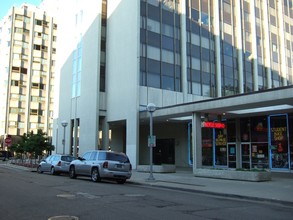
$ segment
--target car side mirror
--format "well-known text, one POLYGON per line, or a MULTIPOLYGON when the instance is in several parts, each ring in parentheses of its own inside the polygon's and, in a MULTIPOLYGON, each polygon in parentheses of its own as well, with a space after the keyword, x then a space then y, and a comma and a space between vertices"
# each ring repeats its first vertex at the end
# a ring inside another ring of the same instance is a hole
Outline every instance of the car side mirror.
POLYGON ((84 158, 80 157, 77 158, 77 159, 82 161, 85 160, 84 158))

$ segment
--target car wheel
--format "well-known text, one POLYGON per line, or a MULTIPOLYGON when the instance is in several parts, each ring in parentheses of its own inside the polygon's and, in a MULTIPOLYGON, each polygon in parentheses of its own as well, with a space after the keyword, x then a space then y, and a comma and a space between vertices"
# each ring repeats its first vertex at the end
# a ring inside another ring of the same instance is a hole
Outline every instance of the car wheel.
POLYGON ((116 181, 118 182, 116 183, 120 184, 124 184, 126 181, 126 179, 120 179, 116 181))
POLYGON ((100 180, 100 176, 99 173, 98 168, 93 168, 91 174, 91 178, 93 182, 100 182, 101 178, 100 180))
POLYGON ((71 166, 69 170, 69 177, 73 179, 76 178, 77 175, 76 175, 74 166, 71 166))
POLYGON ((44 172, 41 170, 41 166, 38 166, 37 169, 37 173, 41 174, 42 173, 44 172))
POLYGON ((55 175, 56 174, 55 169, 54 167, 51 167, 50 172, 51 175, 55 175))

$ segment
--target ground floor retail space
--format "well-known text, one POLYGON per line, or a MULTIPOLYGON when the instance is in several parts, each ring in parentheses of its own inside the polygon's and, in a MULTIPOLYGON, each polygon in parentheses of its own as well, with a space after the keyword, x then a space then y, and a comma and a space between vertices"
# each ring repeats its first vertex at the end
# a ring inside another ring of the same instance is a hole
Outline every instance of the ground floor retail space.
POLYGON ((198 131, 199 127, 196 128, 197 132, 193 131, 192 127, 199 123, 188 123, 188 146, 189 164, 197 168, 203 167, 242 169, 246 169, 250 170, 257 169, 266 169, 278 171, 293 171, 293 114, 274 114, 272 115, 267 115, 223 120, 209 121, 207 117, 201 124, 201 140, 197 140, 192 139, 194 133, 197 139, 198 139, 198 131))

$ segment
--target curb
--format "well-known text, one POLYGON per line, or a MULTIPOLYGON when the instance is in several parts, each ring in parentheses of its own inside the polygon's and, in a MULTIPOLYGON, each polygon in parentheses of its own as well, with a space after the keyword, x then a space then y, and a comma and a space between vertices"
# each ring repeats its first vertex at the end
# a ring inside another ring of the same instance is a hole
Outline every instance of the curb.
MULTIPOLYGON (((175 190, 185 192, 190 192, 208 195, 216 196, 220 196, 230 198, 243 199, 252 201, 265 202, 276 203, 287 206, 293 206, 293 202, 274 199, 265 198, 248 196, 236 194, 232 194, 215 192, 201 190, 193 189, 182 188, 176 187, 159 185, 155 185, 151 183, 146 183, 133 181, 129 180, 130 181, 126 182, 135 185, 143 185, 155 188, 162 188, 171 190, 175 190)), ((158 182, 163 182, 185 185, 191 185, 178 182, 157 181, 158 182)))

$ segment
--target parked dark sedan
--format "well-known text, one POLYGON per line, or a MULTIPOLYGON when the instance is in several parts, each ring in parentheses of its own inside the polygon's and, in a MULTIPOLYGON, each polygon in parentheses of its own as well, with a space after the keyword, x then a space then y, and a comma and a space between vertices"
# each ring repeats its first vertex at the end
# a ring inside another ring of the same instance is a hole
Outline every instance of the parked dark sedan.
POLYGON ((87 176, 91 177, 91 180, 95 182, 100 181, 103 179, 107 179, 114 180, 118 183, 123 184, 131 177, 132 173, 132 166, 126 154, 117 152, 100 150, 95 150, 86 152, 83 156, 75 160, 70 163, 69 174, 70 178, 75 178, 80 175, 81 176, 87 176))
POLYGON ((66 155, 56 154, 55 155, 51 155, 44 159, 40 162, 37 168, 37 171, 38 173, 49 172, 53 175, 56 174, 64 173, 68 173, 69 172, 69 168, 70 162, 76 159, 76 158, 70 155, 66 155))

